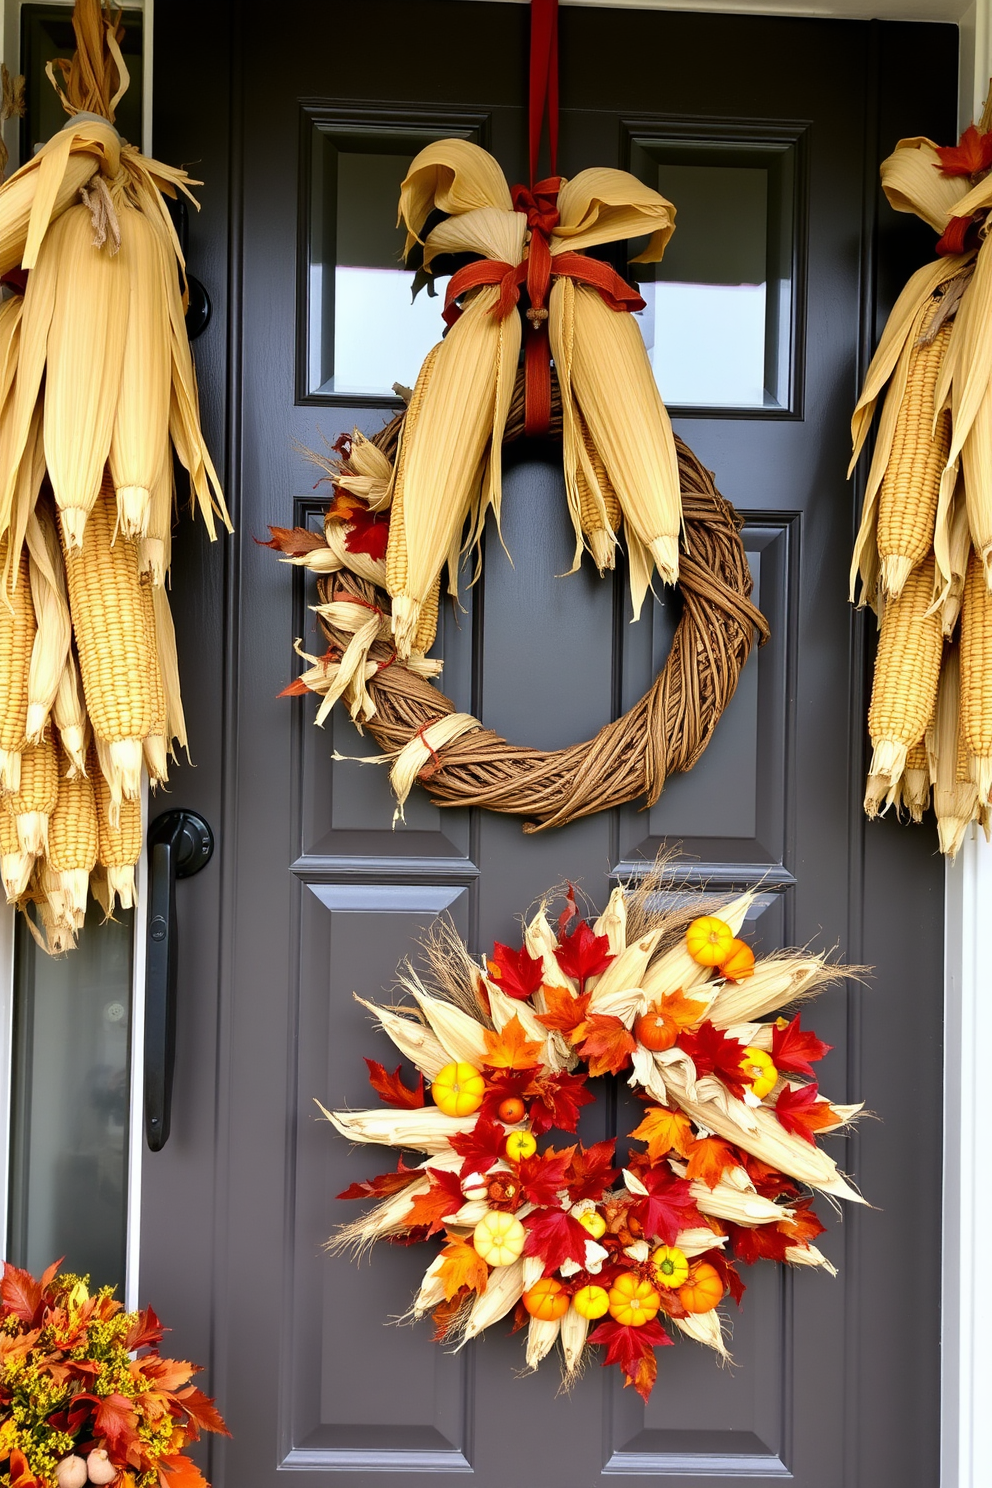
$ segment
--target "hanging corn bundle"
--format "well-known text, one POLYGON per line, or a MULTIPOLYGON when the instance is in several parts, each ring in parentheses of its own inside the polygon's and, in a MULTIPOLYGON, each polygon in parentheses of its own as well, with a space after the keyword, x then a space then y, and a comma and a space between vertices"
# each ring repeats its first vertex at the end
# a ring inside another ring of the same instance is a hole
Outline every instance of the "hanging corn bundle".
POLYGON ((185 324, 185 261, 164 197, 190 196, 188 175, 145 156, 114 129, 115 109, 129 82, 121 50, 120 15, 100 0, 77 0, 73 13, 77 50, 71 61, 49 65, 49 75, 70 120, 0 188, 0 272, 21 287, 0 304, 0 785, 6 794, 0 827, 3 879, 8 899, 37 909, 32 929, 47 950, 66 950, 83 922, 90 888, 107 912, 134 904, 134 869, 142 848, 141 794, 144 767, 153 786, 167 781, 169 755, 186 743, 172 620, 164 587, 170 560, 175 455, 188 472, 193 498, 213 539, 218 519, 231 529, 220 485, 200 428, 195 375, 185 324))
POLYGON ((916 213, 940 235, 936 261, 916 271, 897 300, 866 378, 852 424, 855 466, 880 401, 881 411, 851 572, 851 597, 876 609, 881 627, 869 715, 872 755, 864 805, 870 816, 893 805, 919 822, 932 795, 942 851, 954 856, 971 821, 988 826, 992 785, 992 421, 992 258, 985 234, 992 197, 992 99, 979 126, 969 126, 956 147, 942 148, 923 138, 902 140, 881 167, 883 189, 895 210, 916 213))

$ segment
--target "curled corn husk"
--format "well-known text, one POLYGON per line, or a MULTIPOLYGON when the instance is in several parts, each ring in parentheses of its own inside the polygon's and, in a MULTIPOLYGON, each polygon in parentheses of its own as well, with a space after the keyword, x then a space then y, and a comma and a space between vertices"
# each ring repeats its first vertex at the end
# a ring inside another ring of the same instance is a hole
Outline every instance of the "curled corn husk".
POLYGON ((322 1112, 339 1133, 351 1141, 399 1146, 429 1153, 441 1152, 449 1147, 451 1135, 470 1131, 475 1123, 475 1116, 459 1118, 447 1116, 436 1107, 428 1106, 414 1110, 395 1110, 388 1108, 357 1111, 328 1111, 318 1102, 322 1112))
POLYGON ((725 1359, 729 1358, 724 1339, 719 1315, 715 1309, 705 1313, 691 1313, 685 1318, 678 1318, 674 1320, 680 1331, 688 1337, 712 1349, 725 1359))
POLYGON ((555 1345, 558 1340, 561 1329, 561 1319, 546 1320, 531 1316, 529 1322, 525 1356, 528 1369, 535 1370, 543 1359, 555 1345))
POLYGON ((397 1048, 429 1079, 433 1079, 450 1060, 450 1056, 433 1032, 422 1024, 409 1017, 405 1017, 366 1001, 356 995, 356 1000, 371 1011, 397 1048))

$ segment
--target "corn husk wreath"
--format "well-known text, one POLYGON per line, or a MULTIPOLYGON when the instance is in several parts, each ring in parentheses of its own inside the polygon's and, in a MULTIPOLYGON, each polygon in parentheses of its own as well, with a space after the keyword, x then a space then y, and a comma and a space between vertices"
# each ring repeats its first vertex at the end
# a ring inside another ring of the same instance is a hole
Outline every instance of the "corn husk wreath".
POLYGON ((877 406, 882 405, 851 574, 852 597, 875 608, 881 627, 868 722, 872 749, 864 806, 870 817, 893 806, 919 821, 932 800, 943 853, 954 856, 971 821, 980 821, 988 836, 992 796, 992 254, 987 235, 992 196, 992 118, 988 104, 980 126, 969 126, 956 147, 941 147, 924 138, 902 140, 881 167, 883 189, 895 210, 915 213, 939 233, 938 258, 911 277, 894 307, 869 371, 853 418, 854 464, 864 446, 877 406))
POLYGON ((687 449, 675 439, 636 323, 581 279, 591 263, 580 251, 602 243, 648 235, 639 263, 659 260, 675 225, 672 205, 624 171, 586 170, 556 190, 557 223, 539 240, 552 265, 547 309, 527 309, 527 331, 516 308, 516 287, 539 243, 495 160, 466 140, 432 143, 415 158, 400 191, 399 215, 407 230, 406 253, 421 247, 427 272, 440 254, 472 252, 484 281, 448 298, 448 334, 426 357, 402 418, 371 439, 357 431, 338 440, 330 457, 312 456, 336 490, 321 536, 302 530, 273 528, 271 546, 320 577, 322 603, 314 607, 332 647, 322 658, 296 648, 310 665, 287 692, 319 694, 318 725, 340 699, 360 730, 367 725, 392 754, 391 778, 400 816, 413 780, 423 778, 439 804, 478 804, 537 817, 538 830, 643 794, 655 801, 669 770, 692 768, 733 691, 756 634, 765 640, 768 626, 749 600, 751 580, 739 535, 740 520, 687 449), (633 617, 638 617, 655 572, 668 584, 679 581, 681 546, 686 614, 697 641, 682 648, 673 677, 627 716, 563 760, 520 749, 519 772, 548 783, 535 797, 519 793, 510 747, 427 685, 443 664, 427 654, 435 641, 444 567, 447 594, 458 601, 460 564, 479 547, 488 510, 500 518, 502 446, 514 433, 526 389, 518 369, 521 340, 544 318, 554 359, 553 431, 561 434, 568 512, 575 531, 574 572, 587 548, 601 573, 614 568, 620 530, 626 546, 633 617), (411 725, 394 743, 376 706, 383 687, 407 689, 400 712, 411 725), (478 773, 461 784, 436 778, 470 757, 478 773), (421 240, 420 233, 440 211, 447 216, 421 240))
POLYGON ((327 1248, 362 1253, 382 1238, 410 1243, 437 1235, 445 1242, 426 1272, 409 1316, 433 1315, 437 1339, 460 1346, 507 1317, 526 1329, 526 1365, 533 1370, 557 1344, 567 1387, 598 1345, 646 1400, 656 1377, 655 1348, 673 1342, 661 1321, 727 1358, 726 1322, 715 1309, 728 1292, 739 1304, 744 1288, 736 1266, 766 1259, 835 1271, 812 1242, 824 1228, 811 1208, 813 1195, 864 1202, 815 1137, 845 1127, 862 1107, 830 1103, 819 1094, 813 1066, 829 1049, 795 1017, 769 1017, 844 973, 819 956, 789 952, 757 960, 738 935, 754 895, 733 898, 706 916, 658 910, 659 870, 637 889, 615 889, 605 912, 590 926, 578 913, 571 888, 555 929, 543 904, 526 926, 520 951, 497 943, 491 959, 477 964, 452 930, 437 931, 427 946, 427 974, 405 965, 398 982, 408 1001, 398 1006, 364 1005, 420 1077, 416 1087, 368 1059, 371 1082, 386 1104, 371 1110, 321 1110, 342 1137, 415 1154, 411 1164, 352 1185, 338 1198, 378 1200, 364 1216, 338 1229, 327 1248), (611 1139, 585 1148, 574 1136, 581 1107, 593 1100, 588 1078, 622 1074, 646 1106, 630 1138, 644 1146, 618 1171, 611 1139), (572 1135, 568 1146, 545 1140, 553 1129, 572 1135))
POLYGON ((120 50, 119 16, 95 0, 78 0, 73 16, 78 52, 62 66, 68 124, 0 188, 0 272, 15 290, 0 305, 0 765, 0 868, 8 901, 37 909, 36 937, 51 952, 69 949, 85 915, 90 888, 107 914, 134 901, 134 868, 142 847, 141 792, 143 768, 154 787, 167 780, 169 755, 186 741, 172 618, 164 585, 170 564, 174 496, 173 451, 185 467, 209 535, 216 536, 215 517, 230 526, 218 479, 201 433, 195 375, 184 321, 183 256, 163 197, 190 192, 187 174, 145 157, 113 128, 114 110, 129 81, 120 50))

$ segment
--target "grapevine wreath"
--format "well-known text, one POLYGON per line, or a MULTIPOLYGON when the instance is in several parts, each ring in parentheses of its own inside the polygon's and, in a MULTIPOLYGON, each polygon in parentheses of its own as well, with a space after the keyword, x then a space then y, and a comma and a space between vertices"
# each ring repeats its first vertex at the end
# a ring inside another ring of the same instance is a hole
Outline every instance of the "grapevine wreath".
POLYGON ((322 656, 303 655, 310 665, 286 692, 321 694, 320 725, 338 698, 384 750, 400 808, 418 778, 439 806, 473 805, 527 817, 526 831, 542 830, 643 796, 652 805, 670 773, 694 766, 732 695, 755 638, 767 639, 767 622, 749 599, 752 586, 737 515, 689 449, 674 435, 632 310, 645 303, 609 266, 581 251, 599 244, 647 236, 639 261, 658 260, 674 228, 674 207, 625 171, 595 169, 510 190, 495 159, 468 141, 443 140, 418 154, 401 189, 400 208, 411 249, 428 272, 450 255, 480 254, 453 273, 446 296, 447 334, 425 360, 405 409, 371 439, 356 431, 339 439, 330 458, 315 457, 335 491, 322 531, 273 528, 270 546, 318 575, 320 602, 315 608, 329 648, 322 656), (625 548, 633 614, 636 620, 654 575, 680 588, 682 611, 667 663, 641 701, 587 742, 549 752, 509 743, 449 701, 432 683, 443 663, 428 655, 435 637, 443 568, 447 565, 449 594, 456 598, 462 559, 480 546, 489 508, 500 521, 502 447, 523 435, 560 438, 568 508, 576 538, 573 572, 587 550, 602 573, 613 567, 620 540, 625 548))
POLYGON ((594 925, 580 916, 570 887, 555 930, 543 904, 527 925, 520 950, 496 943, 491 959, 477 964, 451 928, 437 927, 427 943, 424 973, 407 964, 398 978, 406 1003, 369 1007, 388 1037, 420 1073, 414 1086, 369 1058, 369 1079, 385 1105, 372 1110, 320 1110, 351 1142, 384 1144, 401 1152, 396 1169, 350 1185, 338 1198, 377 1201, 362 1217, 337 1229, 328 1248, 363 1252, 378 1240, 442 1242, 411 1305, 412 1319, 432 1313, 437 1340, 462 1345, 504 1318, 527 1330, 526 1363, 532 1370, 559 1343, 567 1387, 598 1345, 646 1400, 657 1375, 655 1348, 673 1343, 667 1325, 727 1357, 725 1325, 717 1309, 728 1293, 739 1305, 744 1288, 737 1266, 763 1259, 835 1271, 813 1242, 824 1228, 812 1208, 814 1192, 863 1203, 816 1137, 847 1125, 861 1108, 834 1104, 819 1094, 814 1067, 830 1048, 794 1016, 768 1018, 842 974, 818 956, 786 951, 756 960, 739 932, 754 895, 746 894, 703 914, 659 908, 658 871, 635 890, 618 888, 594 925), (623 1162, 612 1139, 586 1146, 575 1136, 581 1108, 595 1100, 590 1078, 623 1075, 646 1107, 629 1136, 639 1147, 623 1162))

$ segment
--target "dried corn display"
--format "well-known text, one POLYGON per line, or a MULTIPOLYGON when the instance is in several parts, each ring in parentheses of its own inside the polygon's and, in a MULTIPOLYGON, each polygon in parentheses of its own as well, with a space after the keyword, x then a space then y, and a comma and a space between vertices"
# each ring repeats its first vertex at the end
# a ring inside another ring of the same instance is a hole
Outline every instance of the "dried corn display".
POLYGON ((213 539, 219 522, 231 529, 220 484, 200 427, 196 382, 185 324, 185 264, 166 201, 196 184, 183 172, 146 157, 114 129, 115 108, 128 84, 119 15, 101 0, 77 0, 73 13, 77 54, 49 71, 69 119, 0 189, 0 274, 20 270, 0 307, 0 646, 0 863, 7 896, 31 914, 32 930, 49 951, 73 945, 91 889, 106 911, 134 904, 135 868, 142 846, 141 782, 165 783, 170 755, 186 741, 173 627, 166 592, 175 494, 174 457, 188 470, 193 498, 213 539))
POLYGON ((919 822, 931 800, 937 818, 941 850, 954 856, 971 821, 988 829, 992 803, 992 312, 992 253, 985 233, 992 202, 992 95, 979 126, 969 126, 955 147, 941 147, 923 138, 903 140, 882 166, 882 187, 895 210, 916 213, 940 235, 936 261, 916 271, 895 305, 870 368, 852 422, 855 466, 879 404, 881 409, 851 573, 851 598, 876 609, 881 629, 868 719, 873 749, 864 807, 872 816, 892 806, 919 822))

